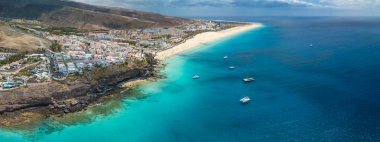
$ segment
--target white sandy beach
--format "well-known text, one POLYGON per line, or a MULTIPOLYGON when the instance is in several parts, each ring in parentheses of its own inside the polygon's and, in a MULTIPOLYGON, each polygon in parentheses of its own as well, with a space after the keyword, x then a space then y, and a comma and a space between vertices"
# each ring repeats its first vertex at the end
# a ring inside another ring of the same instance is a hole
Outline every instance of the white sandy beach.
POLYGON ((203 44, 214 41, 230 36, 246 31, 261 27, 263 25, 259 23, 252 23, 250 24, 244 25, 224 30, 215 32, 207 32, 199 34, 176 46, 172 48, 157 53, 156 58, 160 60, 163 60, 169 57, 189 49, 196 47, 198 47, 203 44))
MULTIPOLYGON (((259 23, 252 23, 250 24, 244 25, 224 30, 215 32, 207 32, 199 34, 174 47, 157 53, 156 58, 160 60, 163 60, 167 58, 190 49, 193 48, 198 47, 203 44, 214 41, 219 40, 226 37, 235 35, 236 34, 246 31, 261 27, 263 25, 259 23)), ((147 82, 147 80, 142 80, 138 79, 138 80, 129 81, 122 84, 123 89, 124 88, 129 88, 140 85, 147 82)))

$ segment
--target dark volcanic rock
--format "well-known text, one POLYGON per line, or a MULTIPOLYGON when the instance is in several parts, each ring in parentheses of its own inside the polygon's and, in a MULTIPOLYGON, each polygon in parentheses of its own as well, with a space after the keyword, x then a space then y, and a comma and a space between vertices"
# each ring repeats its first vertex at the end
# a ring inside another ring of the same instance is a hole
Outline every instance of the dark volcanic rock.
POLYGON ((36 86, 0 92, 0 114, 7 112, 11 112, 31 108, 37 108, 42 107, 47 108, 54 113, 67 113, 81 110, 92 102, 96 101, 102 96, 106 95, 106 91, 116 87, 121 82, 132 79, 143 77, 148 70, 153 70, 150 68, 145 69, 145 68, 129 70, 125 69, 112 69, 108 69, 115 71, 106 76, 96 79, 83 77, 69 83, 53 82, 47 84, 43 84, 36 86))

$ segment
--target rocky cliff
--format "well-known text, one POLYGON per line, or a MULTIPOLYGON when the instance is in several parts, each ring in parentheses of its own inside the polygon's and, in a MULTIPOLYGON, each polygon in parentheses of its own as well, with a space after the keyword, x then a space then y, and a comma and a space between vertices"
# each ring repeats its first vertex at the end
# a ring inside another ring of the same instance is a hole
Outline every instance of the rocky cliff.
POLYGON ((84 108, 101 97, 108 94, 106 92, 117 87, 118 84, 125 81, 137 78, 154 76, 153 71, 153 66, 145 64, 146 65, 134 65, 134 67, 122 67, 126 65, 115 65, 105 69, 99 68, 95 69, 91 72, 87 72, 81 76, 71 77, 61 82, 53 81, 49 83, 36 85, 31 85, 27 87, 23 87, 18 89, 0 92, 0 114, 8 112, 36 108, 49 108, 50 112, 54 114, 73 112, 80 110, 84 108))

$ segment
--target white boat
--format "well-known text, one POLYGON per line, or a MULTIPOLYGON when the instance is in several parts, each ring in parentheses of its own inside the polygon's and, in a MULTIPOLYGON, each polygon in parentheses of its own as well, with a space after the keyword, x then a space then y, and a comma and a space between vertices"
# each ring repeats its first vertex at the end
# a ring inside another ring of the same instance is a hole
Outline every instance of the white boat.
POLYGON ((235 66, 229 66, 229 69, 235 69, 235 66))
POLYGON ((247 96, 246 96, 242 98, 241 97, 240 101, 243 105, 244 104, 248 103, 251 99, 247 96))
POLYGON ((191 78, 194 79, 199 79, 201 77, 199 75, 195 75, 191 78))
POLYGON ((309 46, 312 47, 313 47, 313 44, 311 42, 309 46))
POLYGON ((244 78, 243 81, 246 82, 250 82, 255 81, 255 79, 251 77, 247 78, 244 78))
POLYGON ((224 59, 228 59, 228 56, 224 56, 224 59))

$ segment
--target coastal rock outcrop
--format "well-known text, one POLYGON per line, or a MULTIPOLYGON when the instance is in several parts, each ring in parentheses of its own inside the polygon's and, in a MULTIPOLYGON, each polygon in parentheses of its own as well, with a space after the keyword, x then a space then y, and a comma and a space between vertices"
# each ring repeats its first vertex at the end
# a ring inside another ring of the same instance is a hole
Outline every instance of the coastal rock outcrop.
POLYGON ((105 69, 100 69, 87 73, 80 77, 73 77, 72 80, 68 79, 62 82, 53 81, 49 83, 30 86, 17 89, 0 92, 0 114, 20 110, 29 109, 48 108, 52 114, 60 114, 78 111, 83 109, 91 103, 96 101, 101 97, 107 95, 107 92, 117 87, 118 84, 125 81, 137 78, 152 76, 153 65, 145 66, 141 67, 136 67, 132 69, 119 67, 112 67, 105 69))

